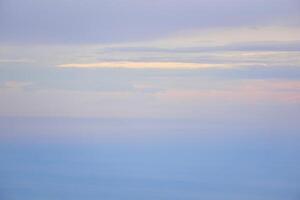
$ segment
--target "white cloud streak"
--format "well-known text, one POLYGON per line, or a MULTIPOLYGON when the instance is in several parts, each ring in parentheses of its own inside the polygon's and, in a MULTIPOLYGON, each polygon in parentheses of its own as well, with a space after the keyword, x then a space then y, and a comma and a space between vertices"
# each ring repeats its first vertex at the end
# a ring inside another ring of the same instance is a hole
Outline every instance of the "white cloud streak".
MULTIPOLYGON (((58 67, 67 68, 116 68, 137 69, 191 69, 212 68, 231 68, 239 66, 246 66, 250 64, 244 63, 237 63, 239 64, 231 63, 200 63, 178 62, 125 62, 127 61, 121 62, 115 62, 111 61, 113 62, 108 62, 86 63, 74 63, 64 64, 58 65, 58 67)), ((265 65, 262 63, 258 63, 255 65, 265 65)))

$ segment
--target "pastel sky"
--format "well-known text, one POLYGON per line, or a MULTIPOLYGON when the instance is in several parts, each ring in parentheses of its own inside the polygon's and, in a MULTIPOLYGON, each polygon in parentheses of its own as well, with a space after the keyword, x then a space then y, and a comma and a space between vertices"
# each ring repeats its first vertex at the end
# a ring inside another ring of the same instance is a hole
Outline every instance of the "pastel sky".
MULTIPOLYGON (((247 147, 258 146, 258 150, 251 155, 258 166, 262 161, 254 157, 266 151, 273 155, 280 154, 279 158, 270 156, 275 163, 280 158, 285 159, 294 172, 274 183, 272 178, 278 171, 274 170, 269 173, 268 182, 258 182, 273 189, 277 187, 290 194, 298 195, 299 181, 290 181, 300 176, 293 164, 299 164, 300 160, 293 159, 292 155, 298 150, 296 142, 300 128, 300 0, 96 0, 0 0, 0 140, 0 144, 8 144, 25 140, 34 143, 38 140, 57 143, 83 142, 92 143, 101 143, 109 154, 106 158, 112 159, 115 155, 115 146, 109 146, 111 141, 129 144, 142 140, 147 147, 137 146, 142 151, 150 151, 153 157, 169 147, 174 151, 169 160, 181 166, 174 154, 185 155, 176 145, 180 144, 183 149, 190 145, 179 141, 202 141, 191 146, 198 150, 207 145, 207 151, 226 148, 232 145, 238 150, 223 150, 238 156, 233 158, 232 169, 239 169, 243 155, 234 153, 240 150, 246 154, 248 150, 243 149, 243 143, 247 147), (158 138, 162 140, 157 151, 148 147, 148 142, 158 138), (202 138, 209 137, 210 142, 206 144, 202 138), (261 145, 259 137, 264 137, 263 141, 269 141, 261 145), (252 137, 253 143, 248 142, 248 137, 252 137), (274 145, 274 153, 272 147, 277 141, 280 147, 274 145), (218 146, 222 140, 225 146, 218 146), (167 141, 175 142, 170 145, 167 141), (289 141, 280 143, 284 139, 289 141)), ((277 196, 248 196, 244 194, 222 198, 222 191, 219 196, 210 196, 212 200, 234 199, 295 200, 294 196, 288 196, 283 192, 284 199, 277 196)), ((7 163, 14 162, 0 169, 0 175, 13 166, 18 166, 7 154, 3 153, 7 163)), ((117 150, 120 158, 136 154, 130 145, 127 154, 117 150)), ((15 151, 11 149, 2 152, 21 152, 12 155, 21 157, 23 147, 15 151)), ((2 191, 10 191, 0 181, 0 200, 2 191)), ((200 199, 195 189, 195 196, 189 198, 183 197, 178 199, 200 199)), ((137 158, 140 163, 150 161, 142 156, 137 158)), ((259 177, 260 170, 255 168, 254 177, 259 177)), ((146 199, 144 193, 138 198, 127 199, 146 199)), ((212 165, 215 153, 209 156, 212 165)), ((152 158, 154 162, 161 163, 164 158, 156 160, 152 158)), ((156 175, 163 176, 163 172, 158 170, 156 175)), ((31 199, 50 199, 41 196, 31 199)), ((186 150, 188 155, 193 155, 192 151, 186 150)), ((168 163, 168 169, 176 165, 168 163)), ((148 199, 173 199, 174 198, 152 198, 148 199)), ((246 173, 245 180, 252 176, 246 173)), ((223 157, 218 154, 218 162, 223 157)), ((216 182, 206 177, 212 184, 216 182)), ((12 199, 22 199, 21 195, 12 199)), ((126 166, 126 160, 120 162, 126 166)), ((117 197, 103 199, 121 199, 117 197)), ((86 149, 82 146, 78 149, 86 149)), ((30 149, 27 155, 31 155, 30 149)))
POLYGON ((253 111, 252 107, 279 107, 295 114, 299 114, 300 66, 300 21, 299 2, 295 0, 284 0, 267 1, 225 0, 201 1, 191 0, 182 2, 173 0, 139 1, 132 0, 102 1, 89 0, 84 2, 68 0, 41 1, 27 0, 21 2, 13 0, 8 1, 4 0, 1 4, 0 65, 1 72, 0 76, 1 116, 31 116, 114 117, 189 118, 206 117, 207 113, 222 112, 221 116, 215 113, 212 117, 226 117, 227 112, 236 112, 237 107, 253 111))

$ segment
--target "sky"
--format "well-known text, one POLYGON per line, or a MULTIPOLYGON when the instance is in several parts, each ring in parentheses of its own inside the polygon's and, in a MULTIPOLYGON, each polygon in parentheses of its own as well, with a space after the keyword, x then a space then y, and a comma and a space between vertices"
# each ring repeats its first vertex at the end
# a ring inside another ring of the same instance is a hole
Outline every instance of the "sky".
POLYGON ((3 192, 3 199, 88 199, 116 199, 164 199, 200 199, 222 200, 231 199, 295 200, 299 197, 300 177, 299 171, 300 161, 295 152, 299 151, 300 85, 300 2, 296 0, 151 0, 82 0, 0 0, 0 145, 3 165, 0 169, 0 174, 5 180, 0 183, 0 199, 3 192), (77 194, 70 194, 73 187, 81 187, 76 181, 82 182, 82 188, 77 194), (215 173, 232 183, 225 187, 226 182, 220 180, 215 173), (87 172, 77 174, 81 165, 87 172), (184 165, 177 157, 187 157, 184 165), (73 162, 75 167, 73 172, 67 172, 73 162), (100 166, 99 171, 89 165, 100 166), (96 189, 105 185, 100 191, 96 189))
POLYGON ((59 116, 68 117, 175 118, 200 118, 206 116, 204 109, 211 113, 226 109, 233 113, 239 112, 236 108, 246 109, 258 106, 287 110, 282 112, 288 114, 299 114, 299 75, 300 25, 299 2, 294 0, 284 1, 279 0, 273 1, 231 1, 227 0, 201 1, 136 1, 132 0, 122 1, 96 1, 90 0, 85 2, 68 0, 58 1, 46 1, 26 0, 21 2, 12 0, 8 1, 1 1, 0 70, 1 116, 37 116, 46 117, 59 116))

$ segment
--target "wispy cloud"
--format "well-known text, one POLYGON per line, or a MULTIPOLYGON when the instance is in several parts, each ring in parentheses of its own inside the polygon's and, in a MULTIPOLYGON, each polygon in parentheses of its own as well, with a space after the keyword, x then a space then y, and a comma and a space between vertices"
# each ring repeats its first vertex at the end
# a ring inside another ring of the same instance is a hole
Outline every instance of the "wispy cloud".
POLYGON ((300 40, 300 28, 291 26, 258 26, 256 27, 244 27, 222 28, 211 28, 196 30, 198 29, 193 29, 189 31, 185 30, 185 31, 178 32, 170 36, 146 43, 143 44, 148 45, 152 45, 156 47, 160 47, 162 46, 171 48, 182 47, 196 47, 202 46, 207 47, 211 46, 213 47, 226 45, 239 44, 270 44, 275 43, 273 44, 296 42, 300 40))
MULTIPOLYGON (((108 62, 86 63, 74 63, 64 64, 58 65, 58 67, 69 68, 117 68, 138 69, 192 69, 211 68, 230 68, 243 65, 246 66, 250 65, 249 64, 245 63, 237 63, 239 64, 233 63, 200 63, 178 62, 129 62, 117 62, 111 61, 113 62, 108 62)), ((262 63, 256 63, 256 65, 265 65, 262 63)))
POLYGON ((0 59, 0 64, 3 63, 33 63, 36 61, 29 59, 0 59))
POLYGON ((24 81, 18 81, 12 80, 10 81, 6 81, 2 86, 2 87, 10 89, 22 89, 32 85, 33 84, 32 82, 24 81))
MULTIPOLYGON (((89 117, 93 116, 98 117, 152 117, 156 118, 161 117, 170 117, 174 116, 183 117, 205 117, 205 113, 215 113, 223 112, 223 118, 228 114, 224 110, 231 109, 236 110, 236 114, 240 113, 239 106, 243 106, 248 111, 257 106, 266 107, 290 106, 295 108, 299 106, 300 95, 299 91, 300 87, 300 81, 266 81, 262 80, 234 81, 206 81, 194 79, 190 81, 189 85, 183 86, 180 83, 189 81, 189 78, 177 80, 165 80, 164 83, 157 81, 156 85, 152 80, 152 85, 142 82, 135 84, 136 90, 130 91, 105 92, 101 91, 77 91, 49 89, 33 90, 17 90, 13 88, 0 88, 1 103, 0 107, 1 112, 0 115, 21 115, 44 116, 84 116, 89 117)), ((10 85, 16 85, 13 81, 10 85)))

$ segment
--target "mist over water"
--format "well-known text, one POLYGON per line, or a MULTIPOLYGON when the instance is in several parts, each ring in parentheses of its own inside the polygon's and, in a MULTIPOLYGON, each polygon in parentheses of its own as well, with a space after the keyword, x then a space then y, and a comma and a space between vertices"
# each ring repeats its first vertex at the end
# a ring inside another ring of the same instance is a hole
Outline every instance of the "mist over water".
POLYGON ((127 0, 0 0, 0 200, 300 200, 300 0, 127 0))
POLYGON ((219 200, 235 199, 252 200, 294 200, 299 199, 300 175, 300 159, 298 153, 300 149, 300 139, 297 133, 285 132, 279 129, 273 131, 262 127, 248 127, 248 132, 242 127, 237 127, 213 124, 203 128, 200 123, 185 121, 190 125, 183 128, 182 124, 173 120, 120 120, 54 119, 26 119, 24 124, 24 119, 2 119, 1 127, 4 131, 9 125, 10 120, 18 123, 17 129, 11 129, 11 137, 3 137, 0 147, 0 197, 5 200, 72 199, 76 200, 95 199, 106 199, 110 200, 127 199, 196 199, 219 200), (68 123, 74 125, 74 129, 68 128, 68 123), (240 133, 232 133, 239 129, 240 133), (74 135, 70 136, 73 129, 74 135), (103 128, 105 124, 110 126, 103 128))

